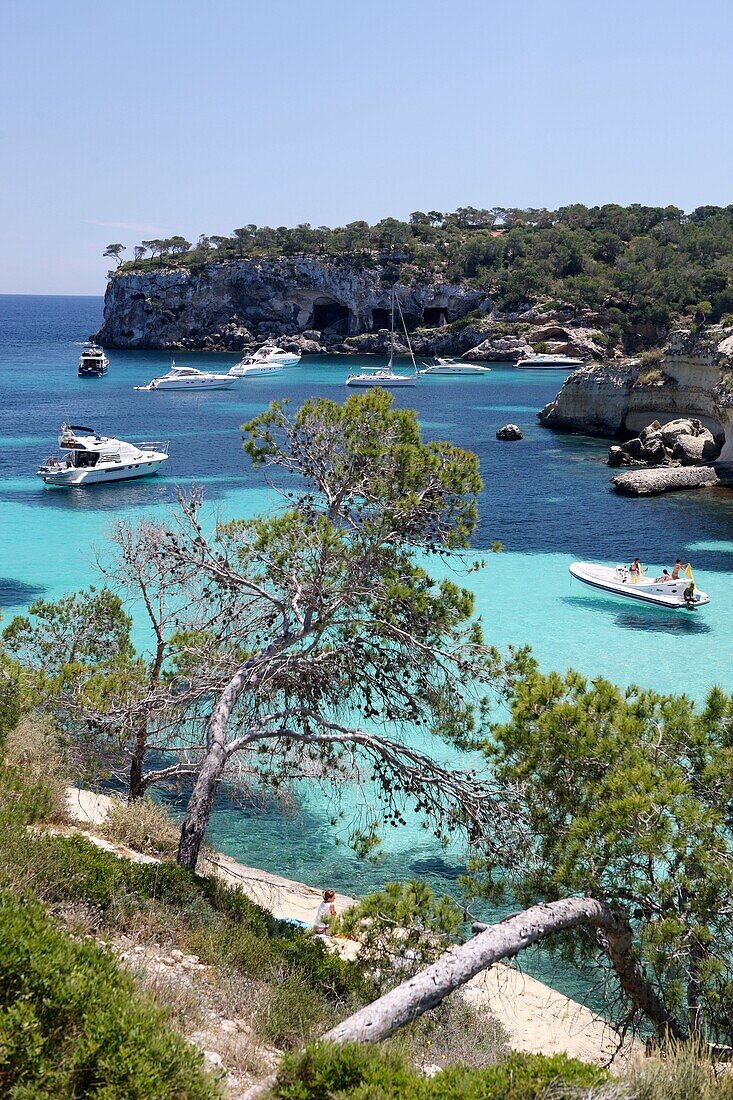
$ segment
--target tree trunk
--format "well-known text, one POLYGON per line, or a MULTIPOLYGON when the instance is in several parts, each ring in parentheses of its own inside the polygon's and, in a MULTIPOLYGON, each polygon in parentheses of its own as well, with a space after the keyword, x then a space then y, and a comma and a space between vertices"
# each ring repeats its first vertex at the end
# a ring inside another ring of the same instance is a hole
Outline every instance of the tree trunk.
POLYGON ((142 797, 145 792, 145 785, 143 781, 143 766, 145 758, 147 745, 147 729, 138 732, 135 741, 135 748, 131 759, 129 777, 128 800, 129 804, 142 797))
POLYGON ((252 677, 255 665, 285 650, 303 637, 304 631, 294 634, 285 633, 260 653, 248 659, 227 684, 217 702, 209 719, 206 732, 206 753, 189 800, 181 832, 177 861, 182 866, 195 871, 200 849, 208 822, 216 789, 229 755, 227 751, 227 726, 229 718, 242 693, 252 677))
POLYGON ((488 927, 466 943, 451 949, 436 962, 344 1021, 323 1036, 326 1042, 376 1042, 382 1040, 439 1003, 450 993, 499 960, 510 957, 553 934, 581 925, 602 929, 608 944, 608 954, 621 983, 636 1007, 645 1013, 661 1036, 686 1037, 678 1023, 667 1011, 649 985, 633 955, 631 931, 615 917, 606 904, 590 898, 571 898, 535 906, 488 927))

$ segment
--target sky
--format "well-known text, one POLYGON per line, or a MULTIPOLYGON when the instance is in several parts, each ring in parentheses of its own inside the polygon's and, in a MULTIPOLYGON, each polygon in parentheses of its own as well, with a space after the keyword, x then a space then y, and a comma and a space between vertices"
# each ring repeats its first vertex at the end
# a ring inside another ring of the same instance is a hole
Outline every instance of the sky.
POLYGON ((141 239, 179 234, 194 242, 201 233, 226 234, 245 223, 334 225, 462 206, 554 207, 572 202, 694 206, 733 203, 733 69, 730 64, 733 12, 731 0, 618 0, 602 3, 591 0, 368 0, 125 0, 124 4, 86 0, 0 0, 0 293, 102 294, 110 261, 101 256, 107 243, 120 241, 131 251, 141 239))

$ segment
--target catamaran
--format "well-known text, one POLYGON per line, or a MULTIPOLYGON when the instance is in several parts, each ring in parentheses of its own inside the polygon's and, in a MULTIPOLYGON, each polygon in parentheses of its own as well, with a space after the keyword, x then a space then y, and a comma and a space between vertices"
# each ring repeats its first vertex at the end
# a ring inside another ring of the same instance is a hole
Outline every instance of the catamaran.
POLYGON ((86 485, 144 477, 156 473, 160 465, 168 459, 168 442, 147 442, 136 444, 99 434, 95 429, 79 425, 63 424, 58 441, 59 447, 66 453, 60 456, 52 456, 38 468, 37 475, 45 484, 63 487, 81 487, 86 485))
POLYGON ((584 562, 574 562, 568 567, 571 575, 585 584, 610 594, 669 609, 694 609, 710 602, 710 596, 696 588, 691 568, 677 580, 662 574, 655 579, 641 575, 634 575, 625 565, 607 566, 584 562))
POLYGON ((411 386, 415 386, 418 375, 417 367, 400 303, 393 287, 391 295, 391 323, 389 360, 386 368, 367 368, 358 374, 350 373, 347 378, 346 385, 356 387, 367 387, 376 386, 389 388, 411 386), (413 365, 413 372, 408 375, 398 373, 393 370, 394 350, 394 326, 395 301, 399 312, 413 365))

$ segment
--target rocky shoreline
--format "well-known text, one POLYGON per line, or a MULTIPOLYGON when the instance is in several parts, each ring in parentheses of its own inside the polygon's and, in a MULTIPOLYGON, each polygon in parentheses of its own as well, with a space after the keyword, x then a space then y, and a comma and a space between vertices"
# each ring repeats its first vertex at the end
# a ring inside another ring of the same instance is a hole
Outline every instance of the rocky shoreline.
MULTIPOLYGON (((105 296, 104 321, 95 338, 105 347, 147 350, 248 352, 268 339, 304 354, 383 354, 388 350, 392 282, 389 271, 382 265, 357 270, 336 262, 306 257, 270 260, 236 260, 206 265, 201 269, 170 267, 123 272, 110 277, 105 296)), ((421 285, 397 285, 397 293, 416 355, 456 355, 471 360, 510 361, 538 350, 577 356, 579 360, 600 361, 610 353, 601 317, 568 308, 545 311, 533 306, 514 314, 497 310, 487 293, 462 283, 428 281, 421 285)), ((403 337, 398 343, 397 352, 408 352, 403 337)))

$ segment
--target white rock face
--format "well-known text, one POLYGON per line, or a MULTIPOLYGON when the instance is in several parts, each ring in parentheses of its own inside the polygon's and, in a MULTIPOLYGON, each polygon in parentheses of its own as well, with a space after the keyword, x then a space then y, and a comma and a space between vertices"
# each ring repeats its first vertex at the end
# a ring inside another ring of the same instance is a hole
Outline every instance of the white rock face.
MULTIPOLYGON (((391 287, 383 282, 380 267, 354 272, 345 266, 304 257, 271 260, 238 260, 208 265, 202 270, 164 267, 116 276, 110 280, 105 297, 104 323, 97 337, 104 346, 135 348, 184 348, 241 350, 254 341, 269 337, 297 336, 307 330, 317 330, 322 343, 338 342, 350 334, 369 333, 375 325, 374 311, 378 309, 378 325, 389 324, 391 287)), ((407 319, 422 318, 424 309, 433 309, 449 324, 480 308, 491 309, 485 292, 464 285, 428 284, 399 287, 400 304, 407 319)))
POLYGON ((699 420, 714 436, 724 432, 733 452, 728 427, 731 416, 726 410, 733 398, 721 383, 721 371, 733 365, 733 336, 729 330, 711 326, 701 334, 679 329, 670 334, 665 356, 660 365, 661 376, 645 384, 639 382, 640 372, 638 361, 587 367, 570 375, 554 401, 538 414, 541 422, 550 427, 587 434, 613 436, 639 432, 656 420, 662 426, 681 418, 699 420))

